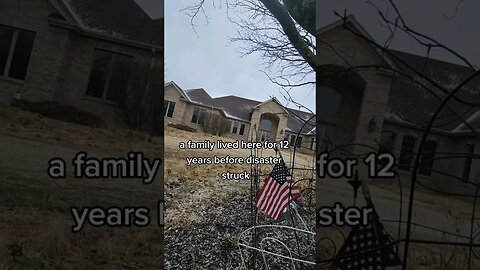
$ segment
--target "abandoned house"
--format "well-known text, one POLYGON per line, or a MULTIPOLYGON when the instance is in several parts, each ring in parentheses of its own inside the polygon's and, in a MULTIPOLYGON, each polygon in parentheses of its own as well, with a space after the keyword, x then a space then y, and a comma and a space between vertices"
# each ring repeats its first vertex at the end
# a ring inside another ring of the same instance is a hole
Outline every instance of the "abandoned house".
MULTIPOLYGON (((374 40, 352 15, 345 21, 338 21, 317 30, 317 121, 318 147, 320 151, 331 149, 340 145, 349 145, 347 150, 357 153, 371 152, 375 149, 381 152, 392 152, 396 158, 397 172, 405 179, 409 179, 415 156, 424 130, 434 113, 448 93, 464 80, 474 73, 472 69, 460 65, 375 46, 374 40), (448 90, 442 91, 427 80, 423 76, 448 90), (423 75, 413 72, 412 68, 423 75)), ((420 158, 420 167, 418 173, 423 182, 445 191, 460 190, 471 193, 471 187, 460 182, 464 181, 480 182, 480 161, 472 158, 472 154, 480 154, 480 111, 478 107, 467 105, 459 101, 480 104, 480 79, 476 79, 467 84, 450 102, 441 110, 425 143, 420 158), (456 153, 465 156, 461 158, 447 159, 442 158, 456 153)))
POLYGON ((0 2, 0 103, 10 103, 16 97, 36 101, 50 100, 77 107, 83 110, 98 115, 108 123, 119 122, 119 105, 127 95, 125 94, 134 75, 135 82, 149 80, 149 78, 141 78, 142 74, 149 74, 145 70, 158 70, 159 83, 152 82, 148 84, 157 91, 163 91, 163 18, 152 18, 133 0, 5 0, 0 2))
POLYGON ((315 116, 308 112, 293 109, 283 106, 281 102, 274 97, 262 102, 231 95, 213 98, 203 89, 194 89, 184 90, 172 81, 165 85, 164 118, 164 124, 188 126, 198 131, 204 131, 203 123, 205 116, 209 113, 219 115, 228 121, 228 129, 224 136, 245 140, 260 141, 270 140, 274 141, 287 140, 301 150, 307 152, 314 152, 316 147, 315 136, 315 116))

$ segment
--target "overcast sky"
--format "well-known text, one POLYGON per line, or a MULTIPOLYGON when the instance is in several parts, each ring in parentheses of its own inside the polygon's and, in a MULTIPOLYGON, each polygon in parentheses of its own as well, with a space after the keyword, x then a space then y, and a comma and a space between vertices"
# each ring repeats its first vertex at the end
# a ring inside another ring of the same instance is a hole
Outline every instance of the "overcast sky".
MULTIPOLYGON (((190 18, 179 10, 195 2, 191 0, 165 2, 165 82, 174 81, 183 89, 203 88, 213 97, 232 95, 263 101, 275 96, 286 106, 286 102, 280 92, 280 88, 269 81, 265 74, 259 71, 262 67, 258 66, 261 62, 258 54, 241 58, 237 50, 237 45, 228 45, 228 39, 235 36, 236 32, 235 26, 227 20, 226 8, 213 8, 210 0, 206 1, 206 12, 210 19, 208 25, 203 17, 199 17, 196 29, 198 36, 194 32, 190 23, 190 18)), ((293 99, 315 111, 315 86, 295 88, 292 93, 293 99)))
MULTIPOLYGON (((462 0, 403 0, 401 1, 395 1, 408 25, 419 32, 427 34, 467 57, 474 65, 480 66, 480 1, 476 0, 464 0, 462 4, 458 7, 458 11, 454 17, 449 19, 455 12, 456 6, 462 0)), ((317 0, 317 28, 338 20, 331 10, 336 10, 342 15, 345 8, 348 14, 353 14, 360 23, 373 37, 378 42, 383 42, 387 36, 386 29, 381 27, 379 23, 379 17, 377 11, 364 0, 317 0)), ((416 42, 404 35, 398 35, 392 44, 391 48, 421 55, 425 55, 426 51, 424 47, 419 46, 416 42)), ((459 63, 459 60, 444 52, 437 50, 433 50, 430 56, 451 62, 459 63)), ((378 0, 374 3, 382 3, 384 4, 388 1, 382 0, 378 0)), ((394 11, 390 8, 390 15, 394 11)))
POLYGON ((135 0, 135 1, 150 17, 151 18, 155 20, 164 17, 164 0, 135 0))

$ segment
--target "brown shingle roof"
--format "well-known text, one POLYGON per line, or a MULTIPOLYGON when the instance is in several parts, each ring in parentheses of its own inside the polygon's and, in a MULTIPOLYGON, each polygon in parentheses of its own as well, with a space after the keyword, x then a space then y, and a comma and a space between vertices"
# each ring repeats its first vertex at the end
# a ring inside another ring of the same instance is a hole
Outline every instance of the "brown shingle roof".
POLYGON ((79 25, 85 30, 112 37, 130 40, 150 44, 156 46, 163 46, 163 35, 164 19, 153 20, 132 0, 61 0, 65 6, 79 25))
MULTIPOLYGON (((427 86, 430 92, 409 78, 402 77, 393 79, 392 81, 387 114, 391 117, 408 122, 425 126, 431 118, 433 114, 447 94, 412 72, 403 64, 397 60, 397 65, 403 70, 413 76, 416 80, 427 86)), ((428 78, 447 89, 448 93, 451 91, 464 80, 474 73, 475 71, 467 67, 433 59, 428 59, 424 57, 397 51, 392 51, 396 56, 428 78)), ((447 105, 451 108, 443 108, 434 124, 435 128, 445 131, 452 131, 463 122, 455 114, 466 120, 479 109, 474 109, 456 100, 450 100, 447 105)), ((479 78, 466 85, 466 87, 458 92, 457 97, 466 101, 480 103, 480 78, 479 78)))
MULTIPOLYGON (((192 102, 208 106, 222 109, 225 113, 227 117, 242 120, 249 122, 251 117, 251 113, 255 106, 256 106, 262 103, 260 101, 244 98, 232 95, 215 98, 213 98, 202 88, 198 89, 183 90, 184 92, 192 102)), ((303 129, 302 128, 303 124, 311 118, 313 114, 306 112, 288 108, 286 108, 289 113, 289 117, 287 123, 287 128, 292 132, 297 132, 302 129, 302 134, 311 133, 315 126, 315 117, 307 123, 303 129)))

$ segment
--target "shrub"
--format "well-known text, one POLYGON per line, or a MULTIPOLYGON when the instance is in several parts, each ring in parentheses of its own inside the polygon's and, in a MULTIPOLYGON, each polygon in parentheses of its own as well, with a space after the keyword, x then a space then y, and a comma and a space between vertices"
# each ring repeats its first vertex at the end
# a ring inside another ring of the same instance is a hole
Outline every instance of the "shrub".
POLYGON ((222 116, 210 112, 205 114, 203 124, 203 128, 205 132, 214 135, 220 136, 224 134, 230 130, 231 122, 222 116))

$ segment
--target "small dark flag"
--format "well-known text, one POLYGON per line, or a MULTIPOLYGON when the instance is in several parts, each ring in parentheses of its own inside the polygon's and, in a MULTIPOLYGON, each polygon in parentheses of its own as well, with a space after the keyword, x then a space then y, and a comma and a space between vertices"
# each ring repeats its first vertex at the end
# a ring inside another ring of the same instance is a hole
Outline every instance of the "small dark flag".
POLYGON ((391 239, 385 230, 383 225, 380 221, 375 210, 369 217, 367 226, 361 225, 355 226, 351 231, 328 270, 380 270, 401 269, 402 264, 395 247, 392 243, 391 239))
POLYGON ((263 185, 258 194, 256 200, 256 207, 275 220, 278 220, 283 214, 290 203, 294 200, 300 199, 300 191, 298 187, 293 186, 293 180, 282 158, 279 163, 275 165, 271 173, 266 178, 263 185))

